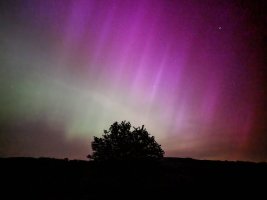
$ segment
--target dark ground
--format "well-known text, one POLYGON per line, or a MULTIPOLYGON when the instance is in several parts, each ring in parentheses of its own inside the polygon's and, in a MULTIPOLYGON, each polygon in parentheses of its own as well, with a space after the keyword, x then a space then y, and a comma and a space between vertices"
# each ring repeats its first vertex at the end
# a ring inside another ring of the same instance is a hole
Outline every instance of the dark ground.
POLYGON ((162 161, 158 162, 115 162, 101 163, 73 160, 65 160, 46 158, 0 158, 2 198, 0 199, 62 199, 91 199, 91 197, 116 197, 120 196, 127 197, 138 196, 143 195, 156 196, 167 195, 179 197, 182 193, 190 195, 200 191, 210 193, 215 191, 219 193, 235 192, 240 190, 243 194, 247 191, 256 191, 257 194, 266 192, 267 170, 267 163, 236 162, 222 161, 206 161, 181 158, 166 158, 162 161))

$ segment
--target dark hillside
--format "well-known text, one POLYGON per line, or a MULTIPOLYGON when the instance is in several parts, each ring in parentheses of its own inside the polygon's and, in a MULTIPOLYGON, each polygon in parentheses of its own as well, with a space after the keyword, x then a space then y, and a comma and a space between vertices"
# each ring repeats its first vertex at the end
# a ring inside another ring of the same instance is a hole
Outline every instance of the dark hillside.
POLYGON ((261 163, 241 162, 219 161, 206 161, 182 158, 166 158, 162 161, 138 162, 93 162, 74 160, 65 160, 45 158, 0 158, 1 174, 1 179, 3 191, 9 195, 9 200, 13 197, 23 197, 38 199, 90 199, 90 197, 96 197, 123 194, 130 194, 135 195, 143 193, 151 195, 179 195, 182 191, 186 191, 203 188, 227 191, 235 190, 240 187, 245 191, 253 188, 260 192, 264 192, 264 188, 267 177, 267 163, 261 163))

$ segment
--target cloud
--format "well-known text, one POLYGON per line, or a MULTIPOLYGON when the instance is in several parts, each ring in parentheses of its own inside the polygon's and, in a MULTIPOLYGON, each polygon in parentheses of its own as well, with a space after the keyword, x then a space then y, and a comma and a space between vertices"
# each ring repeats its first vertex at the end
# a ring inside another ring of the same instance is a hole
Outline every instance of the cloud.
POLYGON ((79 159, 86 159, 86 155, 89 153, 90 147, 90 141, 86 141, 78 138, 67 138, 65 132, 65 126, 59 123, 51 123, 51 121, 39 119, 37 120, 15 120, 12 122, 7 122, 4 124, 0 124, 0 156, 6 157, 11 156, 20 156, 47 157, 66 158, 64 157, 79 159))

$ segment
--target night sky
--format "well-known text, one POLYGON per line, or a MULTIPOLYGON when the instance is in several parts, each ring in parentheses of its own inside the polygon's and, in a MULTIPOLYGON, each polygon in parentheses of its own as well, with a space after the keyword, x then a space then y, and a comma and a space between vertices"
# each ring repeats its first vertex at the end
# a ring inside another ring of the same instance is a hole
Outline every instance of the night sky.
POLYGON ((135 126, 144 125, 166 152, 165 156, 189 157, 203 159, 267 161, 267 6, 266 1, 199 0, 83 0, 2 0, 0 6, 0 156, 24 156, 84 159, 91 150, 90 143, 94 136, 100 136, 114 121, 128 120, 135 126))

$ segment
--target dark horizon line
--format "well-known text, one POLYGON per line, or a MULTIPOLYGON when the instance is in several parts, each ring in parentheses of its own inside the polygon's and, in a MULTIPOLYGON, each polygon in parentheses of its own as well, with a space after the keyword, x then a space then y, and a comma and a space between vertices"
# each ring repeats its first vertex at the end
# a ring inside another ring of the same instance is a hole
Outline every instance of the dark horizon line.
MULTIPOLYGON (((164 159, 162 160, 179 160, 190 161, 194 161, 213 162, 221 162, 240 163, 248 163, 263 164, 267 164, 267 161, 260 161, 242 160, 226 160, 200 159, 189 157, 179 157, 167 156, 162 158, 164 159)), ((32 156, 0 156, 0 159, 48 159, 55 160, 72 161, 76 161, 89 162, 93 162, 93 160, 87 159, 81 160, 83 159, 70 159, 66 157, 64 158, 49 157, 43 156, 38 157, 32 156)))

